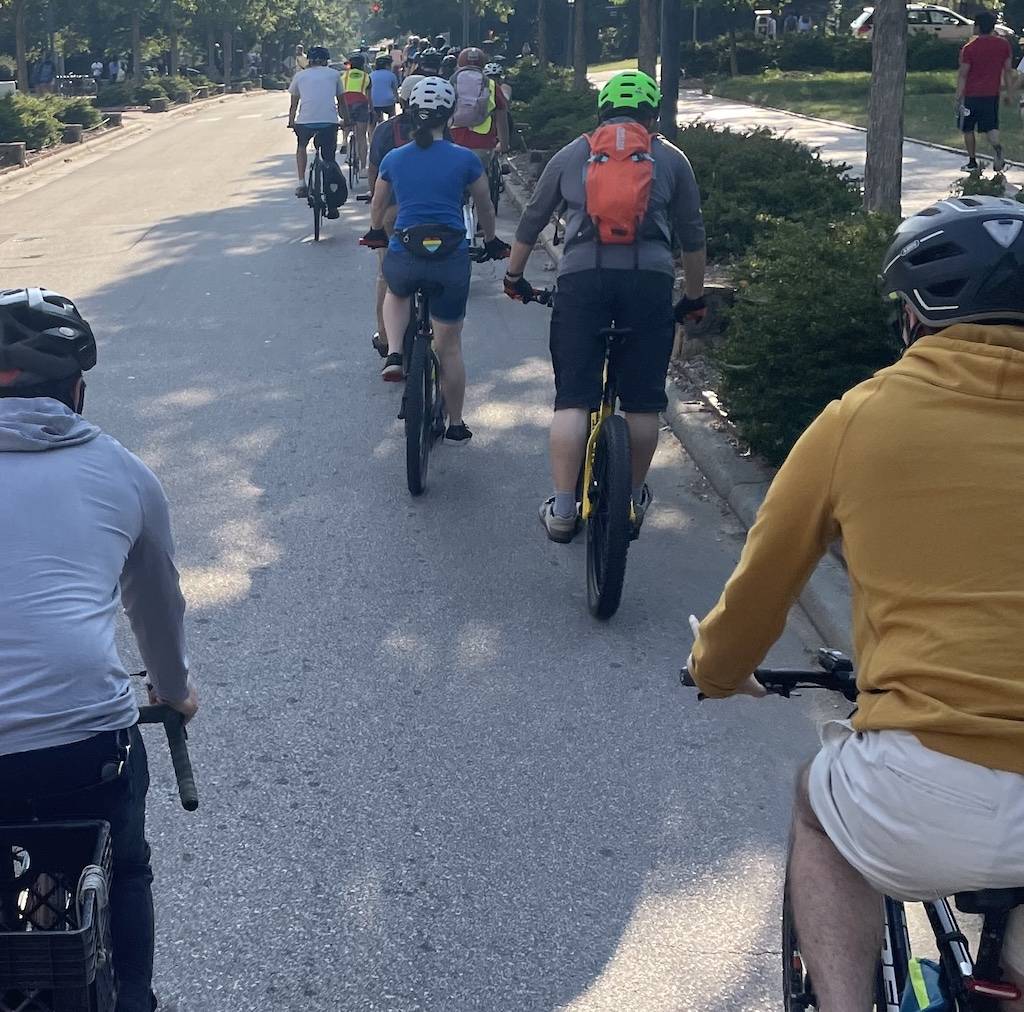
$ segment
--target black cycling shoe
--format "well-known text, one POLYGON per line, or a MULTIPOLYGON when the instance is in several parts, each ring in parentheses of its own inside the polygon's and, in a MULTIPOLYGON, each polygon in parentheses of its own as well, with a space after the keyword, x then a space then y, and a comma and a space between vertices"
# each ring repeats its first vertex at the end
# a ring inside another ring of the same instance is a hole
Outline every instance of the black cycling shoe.
POLYGON ((336 208, 329 208, 326 215, 327 219, 338 219, 340 216, 340 211, 336 208))
POLYGON ((381 372, 382 379, 386 382, 400 382, 404 380, 403 358, 401 354, 393 353, 387 356, 381 372))
POLYGON ((472 432, 463 422, 456 425, 449 425, 445 434, 445 440, 458 444, 466 444, 472 437, 472 432))

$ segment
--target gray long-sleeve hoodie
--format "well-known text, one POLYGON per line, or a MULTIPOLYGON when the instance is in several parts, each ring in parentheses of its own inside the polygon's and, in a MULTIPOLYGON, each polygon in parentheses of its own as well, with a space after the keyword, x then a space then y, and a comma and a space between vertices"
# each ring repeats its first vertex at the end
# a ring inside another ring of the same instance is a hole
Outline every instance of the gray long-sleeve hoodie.
MULTIPOLYGON (((691 166, 684 153, 662 137, 653 137, 651 148, 654 165, 654 177, 646 216, 640 228, 641 241, 635 246, 604 245, 600 250, 600 267, 630 270, 636 268, 674 274, 672 247, 675 242, 686 252, 700 251, 706 244, 699 189, 691 166)), ((544 170, 518 226, 516 240, 532 246, 557 208, 565 203, 566 239, 558 276, 596 268, 599 264, 595 231, 586 210, 585 178, 590 149, 588 141, 581 136, 555 154, 544 170)), ((607 123, 630 122, 625 118, 611 118, 607 123)))
POLYGON ((187 696, 183 619, 185 608, 175 567, 167 501, 158 479, 136 456, 59 402, 49 398, 0 398, 0 755, 63 745, 135 723, 138 713, 135 698, 114 642, 117 608, 122 599, 153 684, 161 697, 177 703, 187 696))

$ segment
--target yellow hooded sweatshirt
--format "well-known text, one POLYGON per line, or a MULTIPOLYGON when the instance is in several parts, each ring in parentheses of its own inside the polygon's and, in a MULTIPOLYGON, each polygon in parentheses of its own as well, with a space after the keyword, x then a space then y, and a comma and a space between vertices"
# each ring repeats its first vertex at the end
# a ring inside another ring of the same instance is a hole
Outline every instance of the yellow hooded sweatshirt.
POLYGON ((913 732, 927 748, 995 769, 1024 773, 1024 328, 960 324, 917 341, 899 361, 829 405, 804 433, 776 476, 722 597, 702 624, 694 652, 695 678, 708 697, 729 696, 759 663, 784 628, 787 613, 830 541, 841 536, 852 589, 853 627, 860 693, 856 729, 899 729, 913 732))

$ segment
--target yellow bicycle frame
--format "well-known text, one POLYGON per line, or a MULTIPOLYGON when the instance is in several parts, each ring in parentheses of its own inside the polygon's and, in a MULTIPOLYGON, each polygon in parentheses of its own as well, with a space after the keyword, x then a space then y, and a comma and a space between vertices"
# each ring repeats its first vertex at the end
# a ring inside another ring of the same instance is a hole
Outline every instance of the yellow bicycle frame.
MULTIPOLYGON (((596 449, 601 427, 607 419, 615 413, 615 406, 609 395, 609 360, 607 356, 604 367, 602 401, 600 407, 589 414, 589 432, 585 451, 582 490, 581 517, 584 522, 588 521, 593 511, 590 493, 592 485, 593 466, 596 454, 596 449)), ((634 504, 630 499, 630 521, 634 524, 636 520, 634 504)))

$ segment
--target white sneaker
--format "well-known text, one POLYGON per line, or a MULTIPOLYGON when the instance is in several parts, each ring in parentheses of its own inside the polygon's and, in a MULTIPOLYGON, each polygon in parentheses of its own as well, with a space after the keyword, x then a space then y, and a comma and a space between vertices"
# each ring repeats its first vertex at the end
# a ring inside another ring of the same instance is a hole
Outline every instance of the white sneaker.
POLYGON ((551 496, 542 502, 539 513, 540 522, 544 527, 550 540, 559 543, 568 543, 572 541, 579 529, 580 522, 578 513, 569 518, 558 517, 554 512, 555 497, 551 496))

